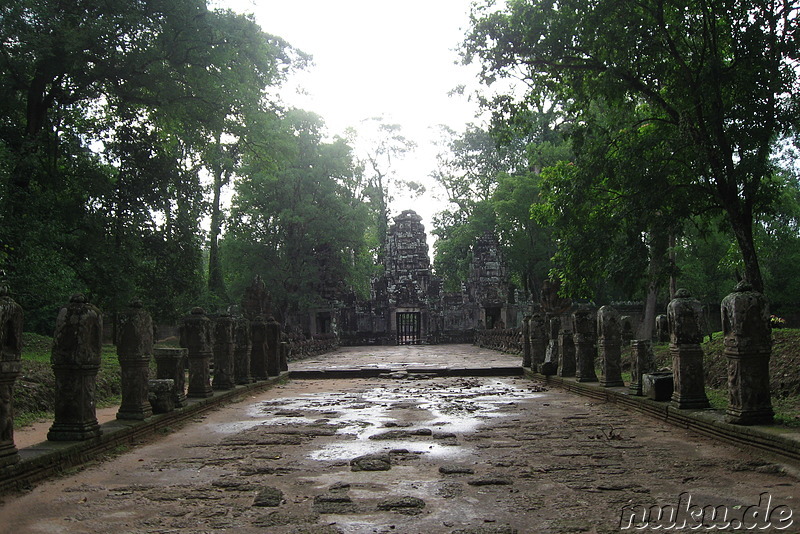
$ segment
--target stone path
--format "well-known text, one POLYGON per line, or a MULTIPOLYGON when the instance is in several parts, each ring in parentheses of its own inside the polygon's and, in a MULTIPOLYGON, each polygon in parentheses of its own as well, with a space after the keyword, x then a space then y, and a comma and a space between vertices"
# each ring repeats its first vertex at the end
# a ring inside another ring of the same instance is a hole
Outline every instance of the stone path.
MULTIPOLYGON (((503 533, 620 532, 620 525, 666 526, 648 515, 648 525, 623 513, 624 507, 676 507, 691 526, 690 512, 708 504, 727 514, 728 531, 734 532, 745 511, 754 516, 745 526, 759 522, 757 511, 770 508, 773 527, 790 525, 784 530, 766 528, 759 531, 794 532, 800 521, 800 485, 790 466, 783 466, 607 404, 599 404, 519 378, 420 378, 414 374, 384 378, 335 380, 295 380, 240 403, 226 406, 169 434, 70 475, 40 485, 24 495, 5 497, 0 509, 0 531, 19 533, 59 532, 176 533, 258 532, 281 533, 503 533)), ((359 357, 340 351, 329 356, 336 363, 346 358, 348 366, 371 351, 358 351, 359 357)), ((425 353, 404 348, 385 349, 417 361, 425 353)), ((512 357, 476 351, 476 359, 512 357)), ((450 349, 468 359, 466 347, 450 349)))
POLYGON ((395 346, 343 347, 336 351, 290 364, 290 370, 303 371, 325 369, 389 368, 395 370, 401 370, 411 368, 428 369, 451 368, 484 368, 522 366, 522 356, 506 354, 465 344, 455 344, 453 345, 417 345, 395 346))

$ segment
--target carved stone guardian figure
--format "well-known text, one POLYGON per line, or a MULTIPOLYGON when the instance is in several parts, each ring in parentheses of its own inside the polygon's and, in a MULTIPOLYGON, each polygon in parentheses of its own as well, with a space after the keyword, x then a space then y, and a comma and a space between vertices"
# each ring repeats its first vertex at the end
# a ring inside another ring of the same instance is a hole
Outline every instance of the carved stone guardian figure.
POLYGON ((576 377, 578 382, 599 382, 595 370, 595 361, 596 351, 593 315, 592 311, 587 308, 580 308, 572 314, 573 332, 573 338, 575 346, 576 366, 576 377))
POLYGON ((264 380, 268 378, 267 368, 268 348, 268 343, 267 324, 263 316, 259 315, 253 319, 250 324, 251 340, 251 371, 252 375, 255 380, 264 380))
POLYGON ((608 305, 600 307, 597 316, 598 351, 601 362, 601 372, 600 385, 604 387, 615 387, 624 386, 621 374, 621 354, 622 332, 620 316, 616 309, 608 305))
POLYGON ((561 328, 558 335, 559 357, 557 375, 561 377, 574 377, 576 373, 576 356, 575 345, 573 337, 572 324, 569 315, 561 319, 561 328))
POLYGON ((531 336, 530 327, 531 316, 526 314, 523 318, 522 329, 523 355, 523 361, 522 363, 523 367, 531 367, 532 361, 531 345, 530 334, 531 336))
POLYGON ((547 333, 544 314, 537 312, 531 316, 530 325, 531 361, 531 368, 538 371, 545 360, 547 342, 547 333))
POLYGON ((56 322, 51 360, 55 378, 55 418, 47 436, 48 441, 68 441, 85 440, 100 436, 101 430, 96 417, 95 395, 96 377, 101 364, 102 334, 102 316, 100 310, 88 302, 82 294, 76 294, 71 297, 69 304, 60 310, 56 322))
POLYGON ((771 335, 768 302, 762 294, 753 290, 750 284, 743 282, 737 285, 733 292, 723 299, 721 312, 722 316, 724 343, 724 351, 728 359, 728 377, 729 399, 727 418, 730 422, 737 424, 772 424, 774 414, 771 404, 769 378, 769 361, 771 354, 771 335))
POLYGON ((251 374, 251 353, 252 343, 250 337, 250 321, 245 317, 239 316, 235 318, 234 339, 235 343, 234 354, 234 371, 236 384, 250 384, 253 380, 251 374))
POLYGON ((705 393, 702 341, 703 336, 701 324, 702 310, 700 302, 692 297, 686 289, 679 289, 667 307, 668 328, 670 333, 670 352, 672 357, 674 386, 672 397, 673 405, 681 409, 703 409, 709 407, 709 402, 705 393))

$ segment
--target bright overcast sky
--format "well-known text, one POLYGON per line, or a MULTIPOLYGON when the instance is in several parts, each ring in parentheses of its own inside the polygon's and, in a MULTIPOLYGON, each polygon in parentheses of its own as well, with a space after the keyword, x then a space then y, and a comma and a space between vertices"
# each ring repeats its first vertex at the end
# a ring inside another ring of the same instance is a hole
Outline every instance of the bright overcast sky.
MULTIPOLYGON (((459 58, 455 49, 461 42, 467 26, 471 0, 217 0, 211 3, 241 13, 253 13, 264 31, 281 37, 297 48, 313 56, 314 65, 292 80, 284 97, 288 104, 317 113, 326 121, 330 135, 343 134, 346 127, 357 127, 362 119, 383 116, 386 122, 401 124, 404 135, 418 143, 418 151, 396 167, 400 177, 430 184, 429 173, 434 170, 436 149, 431 144, 438 138, 436 126, 443 123, 460 132, 466 123, 475 122, 476 106, 464 96, 448 96, 448 92, 463 83, 469 90, 477 88, 476 68, 457 65, 459 58)), ((395 213, 411 207, 423 216, 426 229, 431 230, 431 216, 444 205, 432 201, 432 191, 423 199, 398 201, 392 206, 395 213)))

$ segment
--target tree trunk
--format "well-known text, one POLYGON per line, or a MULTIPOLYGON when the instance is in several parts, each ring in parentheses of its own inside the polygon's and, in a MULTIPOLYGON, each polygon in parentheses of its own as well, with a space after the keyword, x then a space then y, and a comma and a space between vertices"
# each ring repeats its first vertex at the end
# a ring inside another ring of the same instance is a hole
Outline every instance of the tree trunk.
MULTIPOLYGON (((211 293, 227 301, 227 295, 223 277, 219 254, 219 248, 218 239, 221 232, 221 214, 220 205, 221 189, 223 185, 224 171, 221 162, 218 161, 214 169, 214 184, 210 230, 209 260, 208 281, 208 288, 211 293)), ((219 137, 217 141, 219 149, 219 137)))
POLYGON ((744 264, 744 279, 751 284, 756 291, 763 292, 764 288, 759 262, 753 236, 753 219, 752 214, 748 211, 744 213, 727 209, 729 218, 733 231, 738 243, 744 264))
POLYGON ((652 339, 655 324, 656 308, 658 295, 661 283, 664 273, 664 269, 667 264, 667 256, 669 237, 660 232, 656 231, 650 233, 651 240, 649 248, 650 256, 649 260, 647 295, 646 297, 643 318, 635 337, 640 340, 648 340, 652 339))

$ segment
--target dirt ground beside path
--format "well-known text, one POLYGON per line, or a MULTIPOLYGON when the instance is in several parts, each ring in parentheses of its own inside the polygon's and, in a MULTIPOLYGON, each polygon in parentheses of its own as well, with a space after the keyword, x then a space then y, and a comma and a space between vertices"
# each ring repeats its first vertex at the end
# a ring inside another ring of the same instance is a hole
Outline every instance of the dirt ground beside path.
POLYGON ((413 377, 351 380, 295 380, 234 405, 228 405, 162 437, 83 470, 40 485, 26 494, 4 497, 0 510, 0 531, 14 533, 298 533, 602 533, 619 532, 623 506, 678 506, 681 493, 695 505, 725 508, 733 519, 768 494, 771 508, 791 511, 793 524, 783 532, 800 531, 800 485, 790 469, 608 404, 598 404, 519 378, 421 378, 413 377))

